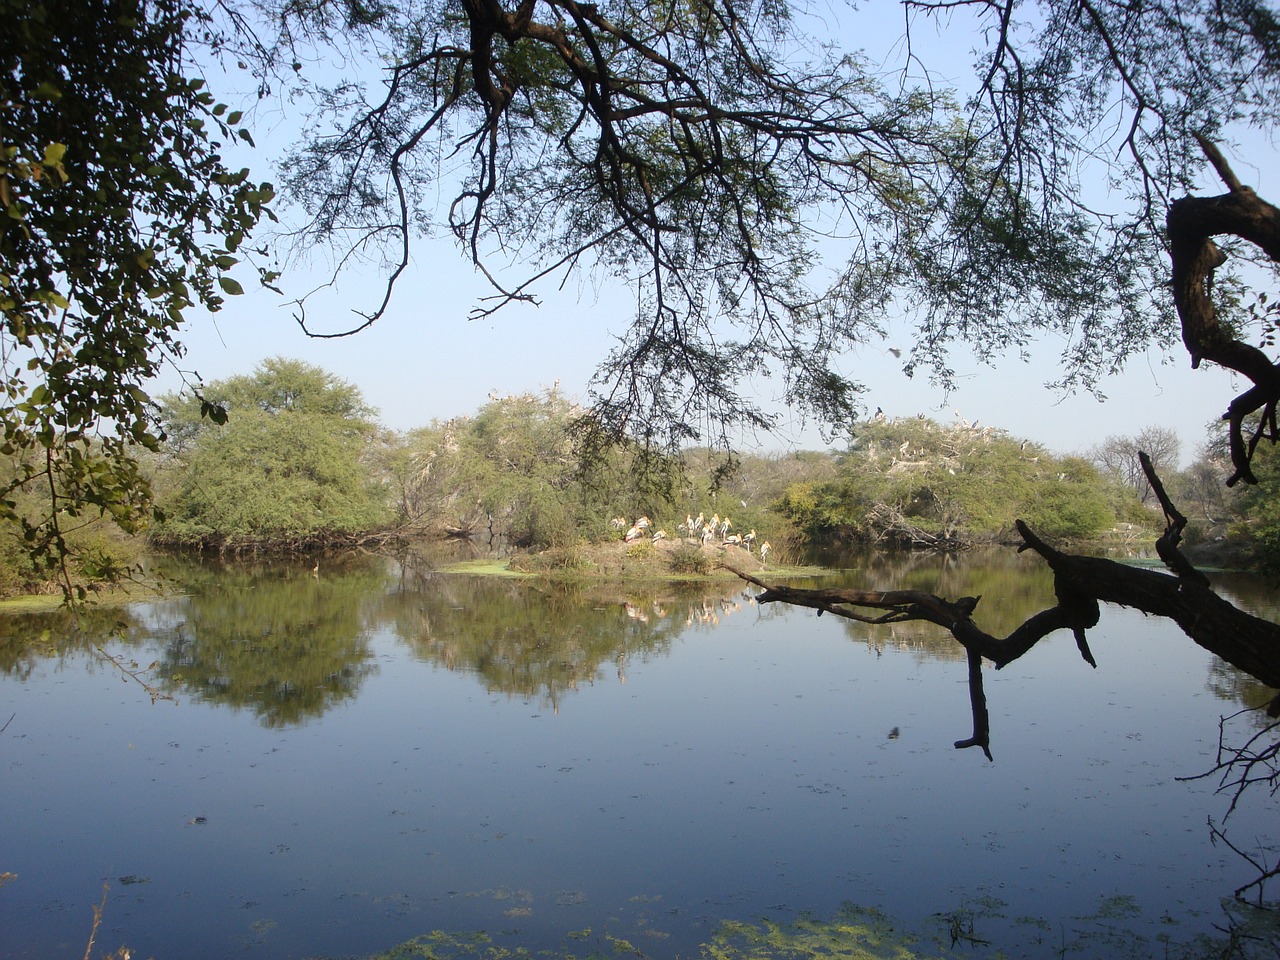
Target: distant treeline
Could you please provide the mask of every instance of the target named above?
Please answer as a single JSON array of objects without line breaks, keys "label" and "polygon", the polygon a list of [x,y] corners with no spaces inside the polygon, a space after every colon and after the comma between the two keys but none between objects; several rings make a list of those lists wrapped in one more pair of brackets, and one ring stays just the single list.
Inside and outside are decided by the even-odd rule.
[{"label": "distant treeline", "polygon": [[[1280,554],[1280,474],[1272,457],[1259,458],[1260,486],[1237,492],[1222,485],[1229,470],[1221,442],[1212,437],[1190,469],[1178,470],[1178,442],[1171,432],[1151,427],[1135,437],[1110,437],[1083,454],[1064,456],[991,425],[878,417],[852,425],[845,451],[730,456],[700,448],[667,458],[628,444],[599,445],[583,408],[554,388],[535,394],[492,397],[477,413],[402,433],[385,430],[356,387],[315,366],[276,357],[249,374],[211,383],[198,392],[161,397],[167,437],[146,465],[158,510],[145,538],[154,545],[235,555],[309,551],[424,537],[463,536],[496,547],[538,550],[620,539],[640,516],[650,519],[643,535],[702,539],[715,516],[714,538],[755,534],[794,551],[816,542],[847,540],[946,550],[1011,538],[1014,519],[1024,519],[1043,536],[1061,540],[1142,541],[1162,526],[1136,459],[1139,447],[1151,453],[1176,501],[1193,520],[1188,540],[1242,545],[1260,563]],[[76,546],[76,578],[88,582],[134,558],[141,544],[114,537],[92,516],[79,516],[62,525]],[[0,544],[0,592],[36,590],[61,573],[32,567],[16,540]]]}]

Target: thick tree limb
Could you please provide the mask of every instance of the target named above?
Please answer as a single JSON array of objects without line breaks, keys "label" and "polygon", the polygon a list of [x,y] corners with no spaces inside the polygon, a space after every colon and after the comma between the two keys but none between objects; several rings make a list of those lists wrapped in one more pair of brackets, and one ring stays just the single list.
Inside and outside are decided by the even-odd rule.
[{"label": "thick tree limb", "polygon": [[[1214,197],[1184,197],[1170,204],[1167,216],[1174,298],[1182,328],[1182,337],[1195,369],[1206,359],[1248,377],[1255,385],[1235,399],[1222,419],[1229,421],[1230,452],[1235,471],[1227,482],[1230,487],[1240,480],[1257,483],[1250,465],[1255,447],[1261,439],[1276,440],[1276,409],[1280,396],[1280,369],[1261,349],[1240,340],[1220,322],[1212,297],[1213,272],[1227,260],[1213,238],[1222,235],[1236,236],[1256,245],[1272,261],[1280,264],[1280,211],[1239,181],[1216,146],[1202,138],[1201,146],[1230,191]],[[1246,438],[1245,419],[1260,411],[1260,419],[1251,437]]]},{"label": "thick tree limb", "polygon": [[[921,591],[868,591],[850,588],[829,590],[796,588],[781,584],[770,585],[744,572],[734,571],[741,578],[764,589],[756,601],[790,603],[866,623],[929,622],[947,629],[968,654],[973,736],[956,743],[957,748],[979,746],[990,759],[988,718],[980,668],[983,658],[999,669],[1021,657],[1047,636],[1063,628],[1072,630],[1083,659],[1096,667],[1085,632],[1097,624],[1103,601],[1173,620],[1195,643],[1273,688],[1280,688],[1280,626],[1242,611],[1215,593],[1206,576],[1192,565],[1177,549],[1186,520],[1171,503],[1146,454],[1141,455],[1143,465],[1169,521],[1156,550],[1174,575],[1130,566],[1107,559],[1066,554],[1045,543],[1020,519],[1016,524],[1024,544],[1018,549],[1036,551],[1053,571],[1057,604],[1029,618],[1004,639],[981,631],[972,618],[980,597],[963,597],[952,601]],[[1280,715],[1279,696],[1269,707],[1273,716]]]}]

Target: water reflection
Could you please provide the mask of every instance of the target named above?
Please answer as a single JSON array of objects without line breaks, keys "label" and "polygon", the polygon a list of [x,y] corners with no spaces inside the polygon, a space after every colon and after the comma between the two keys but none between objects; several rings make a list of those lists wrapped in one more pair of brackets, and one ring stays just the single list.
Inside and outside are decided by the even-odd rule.
[{"label": "water reflection", "polygon": [[[539,701],[557,711],[566,696],[604,676],[624,683],[630,665],[668,654],[673,640],[690,630],[713,630],[737,617],[770,618],[782,610],[760,609],[736,580],[702,584],[559,584],[440,573],[429,563],[367,558],[324,562],[319,572],[300,564],[225,565],[161,559],[153,570],[179,592],[171,598],[122,610],[91,607],[78,615],[63,611],[5,617],[0,644],[0,672],[23,680],[39,662],[112,640],[132,647],[159,644],[153,679],[163,693],[252,711],[267,727],[301,724],[356,696],[364,680],[377,670],[368,646],[372,631],[384,630],[404,643],[418,660],[477,678],[488,692]],[[1035,558],[998,548],[960,556],[889,552],[846,556],[839,574],[821,579],[822,586],[855,585],[872,590],[915,589],[949,597],[980,596],[976,618],[985,630],[1001,636],[1054,602],[1052,572]],[[919,622],[876,625],[843,621],[845,635],[875,651],[908,650],[925,660],[963,661],[964,651],[942,628]],[[1206,684],[1220,699],[1252,707],[1271,695],[1259,683],[1216,659]],[[1218,587],[1238,605],[1265,616],[1280,611],[1280,595],[1256,578],[1222,574]]]},{"label": "water reflection", "polygon": [[740,610],[748,603],[737,583],[711,587],[650,587],[629,590],[617,585],[565,585],[465,576],[403,573],[398,587],[384,600],[383,615],[418,659],[477,676],[490,692],[539,700],[557,712],[565,695],[610,673],[624,683],[629,665],[667,654],[672,640],[696,623],[712,625]]},{"label": "water reflection", "polygon": [[38,664],[47,659],[64,657],[91,648],[94,644],[129,636],[137,620],[126,610],[89,606],[78,612],[62,609],[33,613],[0,615],[0,673],[21,680],[27,679]]},{"label": "water reflection", "polygon": [[[952,599],[969,596],[982,598],[973,617],[983,630],[996,636],[1006,636],[1031,616],[1055,603],[1052,571],[1036,557],[1003,547],[951,555],[894,551],[856,554],[847,557],[848,566],[841,576],[840,585],[880,591],[917,590]],[[912,651],[930,659],[965,661],[966,653],[948,632],[933,624],[917,621],[880,625],[846,621],[846,634],[880,652],[887,647]]]},{"label": "water reflection", "polygon": [[[1250,696],[1245,684],[1161,621],[1120,610],[1106,617],[1103,670],[1082,669],[1069,635],[1000,675],[999,708],[1009,715],[996,764],[978,764],[949,746],[965,707],[954,644],[922,631],[896,635],[777,605],[755,606],[735,580],[702,588],[628,584],[563,586],[459,576],[371,561],[350,566],[170,567],[183,594],[116,613],[97,611],[109,648],[148,663],[181,703],[155,708],[81,649],[90,641],[64,614],[4,621],[2,699],[16,718],[0,738],[0,803],[15,824],[0,870],[18,875],[0,891],[0,958],[66,955],[85,931],[104,876],[113,878],[101,945],[130,944],[139,956],[206,958],[365,955],[433,929],[506,931],[533,956],[572,929],[616,932],[656,956],[694,956],[723,920],[837,915],[841,901],[875,904],[911,922],[987,894],[1000,898],[1009,931],[989,919],[1008,955],[1041,955],[1102,897],[1134,896],[1161,937],[1168,911],[1194,933],[1210,924],[1194,912],[1242,882],[1231,851],[1210,847],[1201,826],[1221,805],[1208,782],[1173,783],[1211,763],[1221,697]],[[1042,569],[1003,552],[989,558],[859,557],[844,578],[865,584],[984,596],[979,613],[1013,622],[1052,601]],[[1235,812],[1242,836],[1271,837],[1273,808]],[[1055,941],[1029,944],[1015,917],[1048,917]],[[882,635],[882,659],[860,655]]]},{"label": "water reflection", "polygon": [[184,589],[184,595],[149,606],[146,622],[136,630],[162,641],[157,671],[163,691],[254,712],[267,727],[301,723],[356,695],[363,680],[376,668],[370,658],[366,629],[379,604],[388,577],[381,562],[352,563],[319,576],[299,565],[183,566],[170,562],[164,572]]}]

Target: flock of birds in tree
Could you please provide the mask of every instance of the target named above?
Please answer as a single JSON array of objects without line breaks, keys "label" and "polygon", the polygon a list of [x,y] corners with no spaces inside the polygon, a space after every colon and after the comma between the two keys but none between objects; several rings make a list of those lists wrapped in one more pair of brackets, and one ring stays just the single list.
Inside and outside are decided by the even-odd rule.
[{"label": "flock of birds in tree", "polygon": [[[708,520],[701,511],[696,518],[689,514],[677,527],[687,542],[704,546],[718,541],[721,546],[741,546],[752,553],[758,536],[754,528],[745,534],[732,533],[733,525],[728,515],[722,518],[716,513]],[[629,527],[624,517],[613,517],[610,524],[619,531],[625,528],[624,541],[630,543],[647,536],[655,543],[668,538],[667,531],[660,529],[648,534],[652,521],[646,516],[640,516]],[[769,541],[764,541],[759,547],[759,554],[762,561],[766,560],[771,548]]]}]

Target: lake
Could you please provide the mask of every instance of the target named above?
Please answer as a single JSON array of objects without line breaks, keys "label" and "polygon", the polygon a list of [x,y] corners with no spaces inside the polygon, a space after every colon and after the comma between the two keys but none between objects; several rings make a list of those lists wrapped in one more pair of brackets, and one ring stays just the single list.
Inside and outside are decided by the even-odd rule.
[{"label": "lake", "polygon": [[[160,562],[182,593],[122,610],[0,619],[0,807],[4,812],[0,897],[0,958],[82,957],[106,885],[94,956],[123,946],[154,959],[365,957],[434,931],[485,932],[499,945],[589,953],[622,938],[646,957],[695,957],[728,922],[867,920],[933,957],[932,940],[970,956],[1155,956],[1224,924],[1223,899],[1256,873],[1208,830],[1229,808],[1214,778],[1180,781],[1214,766],[1221,719],[1264,693],[1164,622],[1112,607],[1089,637],[1100,669],[1082,663],[1070,634],[1057,635],[1002,671],[986,671],[994,761],[951,745],[971,732],[964,655],[945,633],[923,624],[874,627],[755,601],[742,584],[555,587],[517,580],[450,575],[371,558],[341,565],[232,567]],[[1044,565],[1008,550],[956,559],[933,556],[865,557],[821,584],[926,589],[950,596],[982,594],[975,620],[998,635],[1053,600]],[[1247,853],[1276,862],[1276,804],[1259,787],[1226,821],[1228,836]],[[1266,584],[1236,575],[1218,586],[1246,608],[1275,617],[1278,598]],[[1240,740],[1258,725],[1251,715],[1228,727]],[[102,655],[105,651],[152,686],[159,699]]]}]

